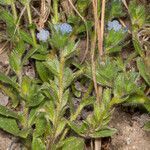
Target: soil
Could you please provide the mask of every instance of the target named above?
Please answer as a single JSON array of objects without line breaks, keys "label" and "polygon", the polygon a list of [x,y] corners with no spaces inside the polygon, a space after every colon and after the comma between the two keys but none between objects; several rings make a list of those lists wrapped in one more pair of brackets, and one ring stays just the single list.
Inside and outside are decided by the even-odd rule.
[{"label": "soil", "polygon": [[146,121],[150,120],[150,116],[147,114],[142,114],[138,113],[132,114],[125,112],[120,108],[118,108],[114,111],[110,125],[118,130],[118,131],[111,139],[110,150],[150,150],[150,132],[145,131],[143,130],[143,126]]}]

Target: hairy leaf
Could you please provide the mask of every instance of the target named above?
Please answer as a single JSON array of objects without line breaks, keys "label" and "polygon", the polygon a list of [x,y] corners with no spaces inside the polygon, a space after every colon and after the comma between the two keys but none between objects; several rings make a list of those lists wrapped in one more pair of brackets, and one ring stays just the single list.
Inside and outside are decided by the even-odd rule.
[{"label": "hairy leaf", "polygon": [[32,145],[32,150],[46,150],[46,147],[43,141],[39,138],[33,138]]}]

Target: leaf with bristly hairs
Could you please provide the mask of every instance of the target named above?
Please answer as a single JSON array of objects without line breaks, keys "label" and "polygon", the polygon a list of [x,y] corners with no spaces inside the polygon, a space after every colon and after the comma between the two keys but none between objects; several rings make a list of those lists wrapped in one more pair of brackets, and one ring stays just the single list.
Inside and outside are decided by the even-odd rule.
[{"label": "leaf with bristly hairs", "polygon": [[32,144],[32,150],[46,150],[46,147],[44,143],[41,139],[42,138],[33,137]]},{"label": "leaf with bristly hairs", "polygon": [[26,43],[30,44],[34,46],[34,43],[30,35],[26,32],[22,30],[20,30],[20,37],[21,37],[23,41],[28,42]]},{"label": "leaf with bristly hairs", "polygon": [[139,70],[140,74],[144,79],[149,86],[150,86],[150,75],[149,72],[147,67],[146,69],[146,67],[143,60],[141,59],[143,58],[138,58],[137,61],[137,66]]},{"label": "leaf with bristly hairs", "polygon": [[53,75],[52,74],[44,64],[45,63],[39,62],[41,61],[36,61],[36,69],[38,73],[38,74],[42,81],[46,82],[50,81],[48,80],[53,78]]},{"label": "leaf with bristly hairs", "polygon": [[136,52],[142,57],[144,56],[144,52],[142,47],[138,39],[136,38],[138,37],[133,37],[133,41],[132,39],[134,47]]},{"label": "leaf with bristly hairs", "polygon": [[71,57],[76,51],[77,46],[79,42],[76,43],[76,44],[73,42],[69,42],[71,43],[68,43],[66,47],[63,49],[62,53],[63,57],[65,57],[67,59]]},{"label": "leaf with bristly hairs", "polygon": [[59,74],[60,66],[60,62],[59,64],[58,58],[55,57],[54,59],[48,59],[45,64],[48,69],[56,76],[60,75]]},{"label": "leaf with bristly hairs", "polygon": [[[96,77],[97,83],[102,85],[105,86],[112,87],[114,83],[114,79],[115,79],[117,75],[119,70],[120,70],[119,67],[118,68],[115,62],[110,62],[112,61],[108,59],[107,58],[105,62],[100,62],[95,66],[97,66],[96,71]],[[85,74],[88,78],[92,79],[92,72],[90,66],[89,68],[89,64],[86,69]]]},{"label": "leaf with bristly hairs", "polygon": [[5,5],[10,5],[16,1],[14,0],[0,0],[0,4]]},{"label": "leaf with bristly hairs", "polygon": [[85,146],[84,141],[82,138],[72,137],[70,137],[61,142],[62,146],[62,150],[84,150],[84,144]]},{"label": "leaf with bristly hairs", "polygon": [[133,26],[134,31],[137,29],[135,28],[136,26],[138,30],[138,26],[140,29],[144,24],[146,20],[146,11],[144,5],[140,4],[135,0],[131,0],[133,1],[130,1],[129,6],[129,13],[131,17],[131,21]]},{"label": "leaf with bristly hairs", "polygon": [[19,85],[6,75],[5,74],[0,72],[0,81],[3,83],[9,84],[10,85],[17,90],[19,89]]},{"label": "leaf with bristly hairs", "polygon": [[143,93],[142,88],[141,90],[142,86],[141,88],[138,84],[137,86],[136,80],[140,77],[139,76],[137,72],[132,72],[134,71],[130,72],[129,72],[125,74],[123,73],[118,74],[118,75],[115,80],[114,89],[114,91],[113,92],[115,97],[122,97],[130,95],[135,93],[135,94],[137,93],[142,95]]},{"label": "leaf with bristly hairs", "polygon": [[108,20],[112,20],[112,19],[121,17],[125,15],[125,13],[123,11],[123,5],[121,1],[119,0],[114,0],[116,1],[112,0],[113,1],[109,2],[109,4],[107,8],[106,9],[106,19]]},{"label": "leaf with bristly hairs", "polygon": [[[5,23],[6,21],[7,26],[12,26],[10,27],[15,26],[14,18],[13,18],[12,14],[7,11],[3,10],[1,11],[0,12],[0,19],[4,21]],[[4,1],[5,0],[3,0],[3,1]]]},{"label": "leaf with bristly hairs", "polygon": [[7,96],[11,98],[12,102],[12,107],[14,107],[14,108],[18,106],[20,98],[19,99],[18,91],[17,91],[11,87],[7,87],[4,85],[0,83],[0,88]]},{"label": "leaf with bristly hairs", "polygon": [[48,123],[45,117],[45,113],[41,113],[43,112],[39,113],[36,117],[35,122],[35,127],[36,125],[33,135],[35,137],[39,137],[43,135],[46,131],[48,124]]},{"label": "leaf with bristly hairs", "polygon": [[9,63],[11,67],[12,70],[18,75],[20,75],[22,67],[21,62],[21,58],[17,57],[19,56],[18,52],[14,50],[15,51],[11,52],[11,54],[9,58]]},{"label": "leaf with bristly hairs", "polygon": [[19,115],[15,112],[11,110],[4,106],[0,105],[0,115],[12,118],[19,119],[17,120],[21,119],[21,116]]},{"label": "leaf with bristly hairs", "polygon": [[18,126],[16,120],[12,118],[8,118],[1,116],[0,117],[0,128],[5,131],[16,136],[25,137],[26,137],[27,132],[21,131]]},{"label": "leaf with bristly hairs", "polygon": [[113,30],[110,30],[107,35],[105,39],[106,54],[107,53],[113,53],[121,51],[121,50],[123,46],[123,45],[122,43],[126,36],[126,32],[122,29],[118,31],[117,32]]},{"label": "leaf with bristly hairs", "polygon": [[105,129],[101,129],[97,131],[96,131],[90,135],[90,137],[95,138],[109,137],[110,137],[117,132],[117,130],[113,128],[103,128]]}]

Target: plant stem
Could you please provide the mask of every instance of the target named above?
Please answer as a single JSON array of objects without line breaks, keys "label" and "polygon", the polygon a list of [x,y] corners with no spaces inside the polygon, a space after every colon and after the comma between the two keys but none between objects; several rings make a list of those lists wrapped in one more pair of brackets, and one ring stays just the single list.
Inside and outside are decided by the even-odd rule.
[{"label": "plant stem", "polygon": [[16,7],[14,2],[12,2],[11,5],[13,16],[16,24],[17,18],[17,14]]},{"label": "plant stem", "polygon": [[53,125],[53,131],[54,131],[52,135],[48,144],[48,149],[51,149],[52,145],[53,146],[56,139],[57,138],[56,135],[57,130],[59,122],[61,119],[61,110],[62,106],[61,108],[63,97],[63,93],[64,89],[63,84],[64,68],[65,60],[63,56],[61,56],[60,60],[60,64],[59,79],[59,92],[57,104],[56,108],[56,112],[55,119]]},{"label": "plant stem", "polygon": [[54,0],[53,2],[54,16],[54,23],[58,23],[59,19],[58,8],[58,0]]},{"label": "plant stem", "polygon": [[[26,8],[27,6],[27,11],[29,23],[29,25],[32,25],[33,22],[32,21],[31,11],[29,3],[31,2],[27,2],[26,6],[27,4]],[[33,41],[35,47],[37,45],[35,33],[34,29],[31,28],[30,30]]]}]

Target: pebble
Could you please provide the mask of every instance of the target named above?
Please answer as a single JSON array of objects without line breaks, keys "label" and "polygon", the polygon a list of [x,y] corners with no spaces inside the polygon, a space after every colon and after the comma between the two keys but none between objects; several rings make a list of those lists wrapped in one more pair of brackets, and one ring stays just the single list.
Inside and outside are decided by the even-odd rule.
[{"label": "pebble", "polygon": [[0,105],[5,106],[7,105],[9,100],[8,96],[5,96],[1,91],[0,93]]},{"label": "pebble", "polygon": [[131,142],[131,139],[129,138],[128,139],[127,137],[126,142],[128,146]]}]

